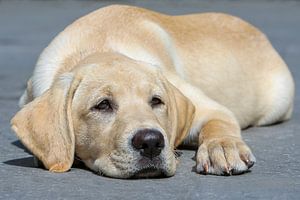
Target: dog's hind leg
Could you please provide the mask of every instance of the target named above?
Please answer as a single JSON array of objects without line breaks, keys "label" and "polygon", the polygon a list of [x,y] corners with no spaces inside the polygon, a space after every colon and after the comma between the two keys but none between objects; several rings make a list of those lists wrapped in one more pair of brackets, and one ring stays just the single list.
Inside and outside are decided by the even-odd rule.
[{"label": "dog's hind leg", "polygon": [[290,72],[288,71],[287,66],[281,66],[278,71],[271,76],[269,80],[271,81],[267,84],[267,88],[264,88],[264,90],[268,91],[265,96],[266,100],[262,107],[262,113],[260,117],[254,125],[259,126],[269,125],[280,122],[285,121],[291,118],[292,113],[293,109],[294,93],[295,92],[294,83]]}]

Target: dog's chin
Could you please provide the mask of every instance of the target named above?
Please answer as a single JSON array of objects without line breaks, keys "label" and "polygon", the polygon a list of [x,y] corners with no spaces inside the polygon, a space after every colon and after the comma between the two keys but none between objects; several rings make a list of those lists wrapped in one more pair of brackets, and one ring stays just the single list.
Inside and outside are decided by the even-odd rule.
[{"label": "dog's chin", "polygon": [[149,168],[145,168],[141,169],[134,173],[134,174],[131,178],[135,179],[144,178],[153,178],[155,177],[160,178],[167,177],[165,172],[166,171],[160,168],[152,167],[147,167]]},{"label": "dog's chin", "polygon": [[168,163],[165,157],[159,156],[151,159],[144,157],[139,157],[134,163],[118,162],[112,162],[106,159],[98,159],[93,162],[85,162],[86,166],[87,166],[93,171],[97,174],[102,176],[114,178],[125,179],[130,179],[153,178],[163,178],[173,176],[175,173],[175,162],[170,162],[170,160],[173,161],[171,158]]},{"label": "dog's chin", "polygon": [[164,167],[165,166],[164,161],[165,159],[160,156],[150,159],[145,157],[141,157],[138,161],[136,165],[137,168],[133,174],[134,175],[130,178],[143,178],[162,177],[166,177],[166,171]]}]

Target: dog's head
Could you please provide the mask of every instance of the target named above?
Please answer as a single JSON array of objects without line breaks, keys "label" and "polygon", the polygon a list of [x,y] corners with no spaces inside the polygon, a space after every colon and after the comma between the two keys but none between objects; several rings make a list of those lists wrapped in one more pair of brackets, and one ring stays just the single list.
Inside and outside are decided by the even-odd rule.
[{"label": "dog's head", "polygon": [[75,154],[91,169],[107,176],[122,178],[165,175],[172,176],[175,172],[176,164],[173,150],[185,137],[191,124],[194,112],[194,107],[188,99],[179,92],[173,85],[169,83],[157,69],[144,63],[132,60],[124,56],[112,54],[97,54],[84,59],[72,72],[63,74],[56,78],[50,88],[44,94],[22,108],[12,120],[12,127],[26,147],[30,149],[43,163],[50,171],[61,172],[69,170],[73,162]]}]

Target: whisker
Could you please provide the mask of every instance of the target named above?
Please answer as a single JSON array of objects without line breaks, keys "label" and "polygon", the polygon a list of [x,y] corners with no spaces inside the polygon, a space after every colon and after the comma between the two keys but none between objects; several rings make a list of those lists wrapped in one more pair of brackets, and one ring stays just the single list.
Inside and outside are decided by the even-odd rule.
[{"label": "whisker", "polygon": [[75,154],[74,159],[75,157],[75,161],[76,160],[83,162],[83,160]]},{"label": "whisker", "polygon": [[97,172],[96,170],[96,174],[102,176],[104,176],[104,174],[99,168]]},{"label": "whisker", "polygon": [[176,160],[177,159],[183,154],[181,151],[175,150],[173,152],[175,156]]}]

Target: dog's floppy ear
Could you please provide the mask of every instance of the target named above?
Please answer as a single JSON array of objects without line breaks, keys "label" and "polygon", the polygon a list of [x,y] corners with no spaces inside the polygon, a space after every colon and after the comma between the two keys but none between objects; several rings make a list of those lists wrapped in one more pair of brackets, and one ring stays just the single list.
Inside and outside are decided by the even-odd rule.
[{"label": "dog's floppy ear", "polygon": [[180,144],[184,139],[187,135],[191,126],[194,117],[195,109],[195,108],[191,101],[185,96],[174,86],[170,82],[165,79],[166,84],[167,82],[167,87],[169,91],[169,102],[170,100],[169,113],[172,126],[173,127],[170,127],[171,136],[171,140],[170,141],[171,145],[174,145],[174,148]]},{"label": "dog's floppy ear", "polygon": [[80,80],[73,78],[72,74],[68,74],[58,78],[46,92],[42,95],[26,105],[15,115],[11,121],[12,128],[25,146],[36,156],[41,160],[46,168],[54,172],[64,172],[70,169],[74,159],[75,138],[74,133],[71,114],[71,105],[74,94],[79,84]]}]

